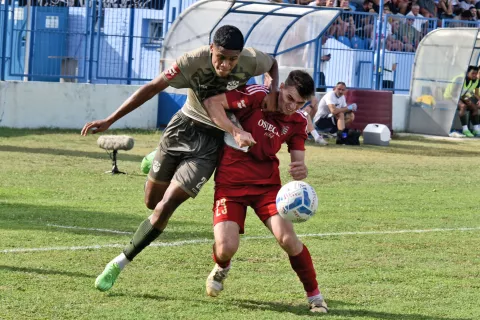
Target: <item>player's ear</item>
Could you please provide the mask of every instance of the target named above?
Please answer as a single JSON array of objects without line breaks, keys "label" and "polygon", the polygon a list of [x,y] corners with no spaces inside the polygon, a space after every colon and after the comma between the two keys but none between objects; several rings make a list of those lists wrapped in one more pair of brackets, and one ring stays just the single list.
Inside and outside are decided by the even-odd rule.
[{"label": "player's ear", "polygon": [[214,45],[212,42],[210,45],[210,50],[213,55],[213,51]]},{"label": "player's ear", "polygon": [[282,82],[280,85],[280,89],[283,89],[285,86],[286,85]]}]

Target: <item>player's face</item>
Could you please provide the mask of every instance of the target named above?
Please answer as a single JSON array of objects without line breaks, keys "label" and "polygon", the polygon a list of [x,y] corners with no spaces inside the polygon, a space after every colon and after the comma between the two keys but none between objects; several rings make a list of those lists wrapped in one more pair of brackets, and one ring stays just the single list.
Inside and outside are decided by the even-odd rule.
[{"label": "player's face", "polygon": [[294,86],[286,86],[282,83],[280,87],[278,102],[278,111],[286,115],[290,115],[294,113],[298,110],[305,104],[306,100],[300,96],[298,92]]},{"label": "player's face", "polygon": [[212,55],[212,64],[215,70],[216,74],[220,77],[227,77],[233,69],[237,64],[241,51],[237,50],[229,50],[222,47],[211,44],[210,48]]}]

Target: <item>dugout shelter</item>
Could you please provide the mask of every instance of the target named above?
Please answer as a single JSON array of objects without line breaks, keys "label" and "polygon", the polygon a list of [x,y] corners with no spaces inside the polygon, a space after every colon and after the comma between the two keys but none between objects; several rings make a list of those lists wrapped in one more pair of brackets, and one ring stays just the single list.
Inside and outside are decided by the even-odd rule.
[{"label": "dugout shelter", "polygon": [[468,65],[479,65],[480,41],[479,28],[440,28],[432,31],[423,38],[417,49],[414,63],[410,90],[409,105],[407,116],[407,131],[413,133],[448,136],[454,122],[459,117],[456,113],[458,101],[462,90],[458,90],[449,98],[445,93],[447,87],[454,85],[461,87],[466,76]]},{"label": "dugout shelter", "polygon": [[[240,29],[245,36],[245,47],[254,47],[275,57],[279,63],[280,80],[285,79],[288,73],[294,69],[303,69],[310,73],[314,79],[318,79],[319,59],[321,52],[321,37],[340,14],[342,10],[331,8],[323,8],[307,6],[298,6],[280,3],[246,1],[214,0],[205,0],[194,3],[178,17],[168,31],[163,44],[162,55],[161,71],[165,70],[178,57],[186,52],[211,43],[215,32],[220,27],[227,24],[234,25]],[[256,83],[262,83],[262,79],[256,79]]]}]

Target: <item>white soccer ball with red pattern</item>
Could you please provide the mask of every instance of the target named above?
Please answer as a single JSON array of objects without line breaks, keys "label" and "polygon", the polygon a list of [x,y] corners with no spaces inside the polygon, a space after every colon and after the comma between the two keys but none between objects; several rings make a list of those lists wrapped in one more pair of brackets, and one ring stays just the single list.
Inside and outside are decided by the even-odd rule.
[{"label": "white soccer ball with red pattern", "polygon": [[316,193],[312,186],[305,182],[301,181],[293,181],[284,185],[277,194],[276,201],[276,206],[279,213],[284,219],[294,222],[304,222],[310,219],[315,213],[318,207],[318,198]]}]

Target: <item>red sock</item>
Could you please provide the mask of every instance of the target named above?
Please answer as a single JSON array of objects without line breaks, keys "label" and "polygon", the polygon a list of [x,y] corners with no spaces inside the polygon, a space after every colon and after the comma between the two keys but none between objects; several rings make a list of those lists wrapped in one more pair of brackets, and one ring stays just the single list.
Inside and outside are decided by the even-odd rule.
[{"label": "red sock", "polygon": [[230,259],[226,261],[223,261],[219,259],[216,255],[215,248],[215,243],[213,246],[213,250],[212,257],[215,263],[216,263],[222,268],[227,268],[230,264]]},{"label": "red sock", "polygon": [[318,288],[318,284],[316,278],[316,274],[310,254],[305,244],[301,253],[295,256],[289,256],[290,263],[293,269],[297,274],[299,278],[303,285],[308,297],[320,294],[320,292]]}]

